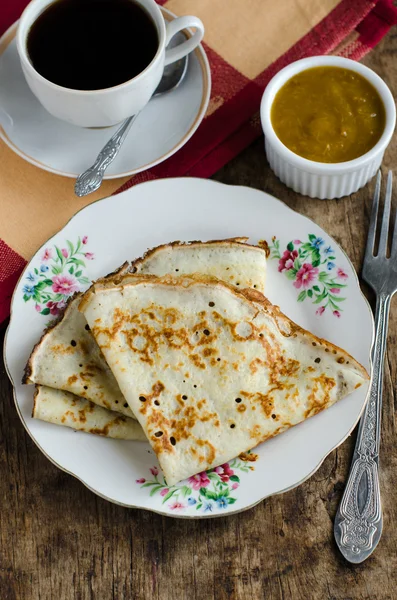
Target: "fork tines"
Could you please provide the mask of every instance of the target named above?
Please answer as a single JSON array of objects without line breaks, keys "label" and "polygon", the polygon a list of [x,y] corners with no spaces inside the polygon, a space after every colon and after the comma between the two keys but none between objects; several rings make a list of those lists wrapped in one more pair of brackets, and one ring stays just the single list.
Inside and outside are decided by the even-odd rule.
[{"label": "fork tines", "polygon": [[[375,241],[376,235],[380,193],[381,187],[381,171],[378,171],[372,208],[365,256],[365,260],[372,258],[376,256],[380,258],[386,258],[389,228],[392,192],[392,171],[388,172],[385,200],[382,219],[378,251],[374,254]],[[396,219],[394,228],[391,254],[396,254],[397,248],[397,219]]]}]

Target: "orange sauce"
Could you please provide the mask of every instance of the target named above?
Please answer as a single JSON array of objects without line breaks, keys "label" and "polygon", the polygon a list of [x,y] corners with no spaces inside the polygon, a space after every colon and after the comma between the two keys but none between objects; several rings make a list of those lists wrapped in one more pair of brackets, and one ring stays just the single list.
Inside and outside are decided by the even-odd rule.
[{"label": "orange sauce", "polygon": [[308,69],[292,77],[277,93],[271,109],[271,122],[276,134],[284,145],[296,154],[313,161],[328,163],[338,163],[352,160],[368,152],[379,140],[384,130],[386,117],[384,105],[377,91],[367,79],[352,70],[329,66]]}]

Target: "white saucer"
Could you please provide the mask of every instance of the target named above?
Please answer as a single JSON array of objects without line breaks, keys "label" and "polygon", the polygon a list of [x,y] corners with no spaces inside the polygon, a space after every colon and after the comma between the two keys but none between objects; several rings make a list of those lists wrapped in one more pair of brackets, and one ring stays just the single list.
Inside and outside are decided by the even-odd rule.
[{"label": "white saucer", "polygon": [[[24,78],[17,53],[15,37],[18,23],[14,23],[0,39],[0,136],[12,150],[29,162],[45,170],[64,176],[75,177],[92,164],[98,153],[117,128],[91,129],[79,128],[57,119],[44,109],[30,90]],[[153,99],[140,115],[124,144],[122,151],[108,169],[105,178],[110,179],[136,174],[162,162],[179,150],[192,136],[204,117],[209,101],[211,85],[210,68],[204,49],[200,45],[189,57],[188,73],[181,86],[169,94]],[[169,11],[162,9],[167,21],[176,17]]]}]

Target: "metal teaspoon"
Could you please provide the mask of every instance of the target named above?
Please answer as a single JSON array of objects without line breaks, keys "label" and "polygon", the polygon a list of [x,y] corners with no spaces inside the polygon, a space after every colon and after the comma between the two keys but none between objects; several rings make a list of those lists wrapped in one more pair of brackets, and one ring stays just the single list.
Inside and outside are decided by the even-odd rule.
[{"label": "metal teaspoon", "polygon": [[[132,125],[140,113],[138,113],[126,119],[119,128],[102,149],[98,155],[93,165],[86,170],[77,177],[75,185],[75,194],[80,197],[85,196],[95,191],[101,186],[105,172],[116,157]],[[185,57],[165,67],[162,78],[153,95],[152,98],[167,93],[176,88],[180,85],[186,74],[188,65],[188,56]],[[178,33],[172,38],[171,45],[182,42],[180,36],[185,37],[183,33]]]}]

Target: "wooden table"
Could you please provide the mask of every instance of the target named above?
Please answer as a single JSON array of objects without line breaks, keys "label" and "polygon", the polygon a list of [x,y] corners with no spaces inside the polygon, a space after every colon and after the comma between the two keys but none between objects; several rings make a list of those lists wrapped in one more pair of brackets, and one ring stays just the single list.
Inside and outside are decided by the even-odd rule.
[{"label": "wooden table", "polygon": [[[0,473],[0,600],[137,600],[146,599],[175,600],[288,600],[391,600],[397,598],[397,508],[396,389],[394,384],[397,365],[397,311],[392,307],[385,375],[382,447],[380,479],[384,513],[384,532],[376,552],[362,565],[353,566],[341,558],[333,538],[333,521],[348,473],[355,435],[328,456],[319,470],[305,483],[290,492],[266,500],[251,510],[229,517],[196,521],[171,519],[144,511],[126,509],[109,503],[96,496],[75,479],[59,470],[44,457],[25,432],[14,407],[11,388],[1,360],[0,370]],[[321,201],[301,197],[284,187],[271,172],[264,158],[263,140],[259,140],[216,175],[215,179],[226,183],[246,185],[266,191],[285,201],[290,207],[310,217],[334,237],[345,250],[359,271],[362,262],[373,184],[352,196],[339,201]],[[397,34],[394,29],[364,62],[383,77],[396,95],[397,89]],[[384,168],[396,168],[397,141],[396,135],[385,156]]]}]

